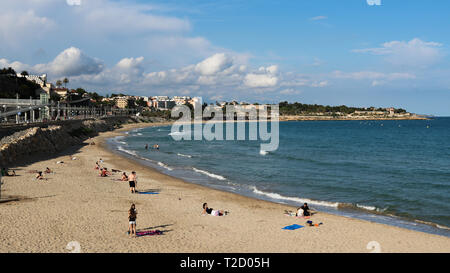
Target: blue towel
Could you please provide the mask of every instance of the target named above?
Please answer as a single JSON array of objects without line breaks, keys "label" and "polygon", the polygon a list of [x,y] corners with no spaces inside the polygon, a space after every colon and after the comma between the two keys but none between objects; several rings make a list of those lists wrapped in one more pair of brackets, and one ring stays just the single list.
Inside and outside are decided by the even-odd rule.
[{"label": "blue towel", "polygon": [[138,192],[136,193],[143,194],[160,194],[157,192]]},{"label": "blue towel", "polygon": [[298,229],[303,227],[305,227],[300,225],[295,224],[288,226],[287,226],[282,229],[293,230]]}]

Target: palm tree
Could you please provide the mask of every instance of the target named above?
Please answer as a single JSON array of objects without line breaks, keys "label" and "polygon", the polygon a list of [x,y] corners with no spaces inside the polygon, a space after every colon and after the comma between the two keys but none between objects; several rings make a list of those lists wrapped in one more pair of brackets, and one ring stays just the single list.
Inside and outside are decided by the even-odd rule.
[{"label": "palm tree", "polygon": [[61,80],[57,80],[56,82],[56,86],[59,88],[62,84],[62,81]]},{"label": "palm tree", "polygon": [[65,86],[66,88],[67,86],[67,85],[69,82],[68,78],[64,78],[63,81],[63,82]]}]

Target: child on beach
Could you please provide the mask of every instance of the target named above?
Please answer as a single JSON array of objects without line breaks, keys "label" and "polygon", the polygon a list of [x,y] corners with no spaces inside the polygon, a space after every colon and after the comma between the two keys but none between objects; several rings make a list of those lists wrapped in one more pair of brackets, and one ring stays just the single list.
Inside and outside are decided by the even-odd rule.
[{"label": "child on beach", "polygon": [[129,223],[128,234],[131,236],[133,233],[136,237],[136,225],[137,211],[135,207],[135,204],[132,204],[130,209],[128,212],[128,217]]},{"label": "child on beach", "polygon": [[135,189],[137,185],[137,178],[135,170],[134,172],[133,170],[131,174],[128,178],[130,188],[130,192],[133,193],[137,192],[136,191]]},{"label": "child on beach", "polygon": [[45,171],[45,173],[52,173],[52,171],[47,167]]},{"label": "child on beach", "polygon": [[213,210],[213,208],[208,208],[207,203],[205,203],[203,204],[203,208],[202,215],[204,215],[209,214],[213,216],[223,216],[228,214],[228,211],[218,210]]}]

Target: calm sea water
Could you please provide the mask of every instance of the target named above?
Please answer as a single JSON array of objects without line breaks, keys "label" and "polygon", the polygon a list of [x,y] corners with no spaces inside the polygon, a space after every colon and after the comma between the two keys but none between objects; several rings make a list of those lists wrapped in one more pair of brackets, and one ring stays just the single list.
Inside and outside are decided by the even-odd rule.
[{"label": "calm sea water", "polygon": [[[266,153],[260,151],[260,141],[175,141],[170,134],[170,126],[139,129],[128,132],[127,136],[117,137],[109,140],[112,149],[158,169],[165,173],[192,182],[244,195],[286,204],[297,205],[307,202],[311,207],[324,211],[442,235],[450,236],[450,128],[450,118],[436,118],[431,120],[382,121],[334,121],[280,122],[280,143],[277,151]],[[156,143],[160,145],[160,150],[144,149],[147,143],[150,147]]]}]

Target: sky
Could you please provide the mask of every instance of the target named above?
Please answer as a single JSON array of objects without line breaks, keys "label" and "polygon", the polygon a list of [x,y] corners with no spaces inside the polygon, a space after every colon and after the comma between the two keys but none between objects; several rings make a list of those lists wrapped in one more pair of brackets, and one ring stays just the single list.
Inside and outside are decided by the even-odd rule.
[{"label": "sky", "polygon": [[18,1],[0,0],[0,67],[11,67],[20,72],[24,70],[34,74],[46,73],[52,82],[67,76],[70,88],[82,87],[89,91],[103,95],[120,92],[132,95],[177,95],[200,96],[207,102],[238,100],[247,102],[276,103],[283,101],[330,105],[390,107],[403,108],[414,113],[450,116],[450,59],[449,55],[450,35],[450,0],[425,1],[413,0],[270,0],[163,0],[24,0]]}]

